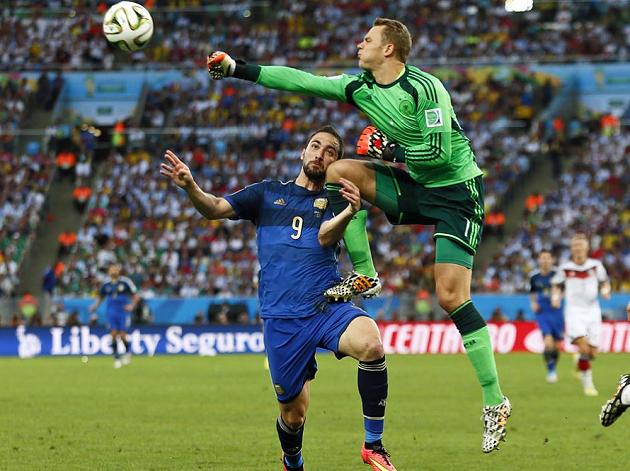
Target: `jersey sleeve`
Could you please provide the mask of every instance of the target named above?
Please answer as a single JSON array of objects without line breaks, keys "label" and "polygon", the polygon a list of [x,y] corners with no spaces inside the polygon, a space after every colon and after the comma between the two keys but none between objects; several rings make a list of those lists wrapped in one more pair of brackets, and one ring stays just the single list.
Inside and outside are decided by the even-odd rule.
[{"label": "jersey sleeve", "polygon": [[530,287],[529,292],[532,293],[537,293],[537,291],[535,288],[535,281],[536,275],[534,275],[530,277],[529,282]]},{"label": "jersey sleeve", "polygon": [[441,89],[428,84],[416,87],[419,97],[419,102],[416,112],[416,121],[419,127],[423,139],[422,143],[405,148],[405,161],[412,162],[416,168],[441,166],[450,160],[452,148],[451,143],[452,124],[451,115],[451,105],[450,98],[445,89]]},{"label": "jersey sleeve", "polygon": [[133,295],[137,293],[137,289],[135,285],[132,280],[126,277],[125,276],[122,280],[124,283],[128,292]]},{"label": "jersey sleeve", "polygon": [[334,76],[319,76],[293,68],[281,66],[261,66],[259,76],[255,82],[268,88],[300,93],[327,99],[352,103],[352,94],[356,88],[352,84],[360,79],[356,76],[345,74]]},{"label": "jersey sleeve", "polygon": [[105,288],[106,284],[102,284],[100,287],[98,292],[100,297],[103,298],[107,297],[106,296]]},{"label": "jersey sleeve", "polygon": [[560,267],[552,278],[551,280],[551,284],[554,285],[559,285],[563,284],[566,280],[566,276],[563,268],[561,267]]},{"label": "jersey sleeve", "polygon": [[258,216],[263,199],[265,188],[265,182],[257,182],[231,194],[224,197],[232,207],[237,215],[232,219],[243,219],[255,222],[258,218]]},{"label": "jersey sleeve", "polygon": [[596,266],[596,274],[597,280],[601,283],[608,281],[609,279],[607,272],[607,271],[604,266],[601,262],[598,262]]}]

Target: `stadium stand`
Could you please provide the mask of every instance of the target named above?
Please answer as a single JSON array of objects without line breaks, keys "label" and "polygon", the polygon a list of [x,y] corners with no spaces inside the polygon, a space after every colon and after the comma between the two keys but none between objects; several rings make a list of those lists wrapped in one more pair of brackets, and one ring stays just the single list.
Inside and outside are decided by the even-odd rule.
[{"label": "stadium stand", "polygon": [[308,62],[327,64],[354,61],[356,56],[355,45],[376,15],[404,18],[416,40],[410,57],[432,63],[454,60],[481,62],[521,62],[525,61],[623,60],[630,60],[630,9],[628,0],[610,2],[545,2],[528,14],[508,15],[503,6],[504,1],[472,2],[449,0],[434,2],[430,0],[378,2],[363,0],[348,2],[295,2],[291,0],[268,2],[248,7],[235,3],[222,3],[221,7],[202,9],[198,2],[151,2],[156,27],[151,49],[129,55],[114,54],[99,37],[101,33],[100,18],[107,7],[107,2],[81,4],[70,0],[39,2],[12,0],[0,22],[0,68],[22,68],[61,67],[67,69],[105,69],[132,64],[139,67],[172,66],[196,67],[204,65],[207,51],[225,45],[227,37],[235,55],[254,61],[281,64]]},{"label": "stadium stand", "polygon": [[543,248],[551,249],[560,260],[568,258],[568,243],[572,234],[584,231],[591,239],[592,249],[591,256],[600,259],[607,268],[614,291],[630,291],[629,227],[630,215],[628,208],[630,182],[628,178],[630,167],[630,134],[626,127],[612,133],[602,126],[597,118],[590,121],[582,123],[586,134],[582,138],[566,141],[561,137],[554,138],[562,140],[566,155],[571,158],[569,168],[558,177],[556,189],[538,197],[539,204],[533,204],[529,197],[525,204],[525,215],[521,229],[496,254],[491,265],[483,272],[479,272],[481,278],[476,280],[476,290],[518,292],[526,291],[530,273],[534,268],[536,254]]}]

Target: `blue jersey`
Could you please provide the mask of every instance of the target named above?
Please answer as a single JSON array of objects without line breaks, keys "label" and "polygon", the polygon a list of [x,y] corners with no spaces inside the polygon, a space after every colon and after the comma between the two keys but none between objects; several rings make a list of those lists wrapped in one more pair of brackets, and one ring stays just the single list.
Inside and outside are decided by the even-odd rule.
[{"label": "blue jersey", "polygon": [[556,272],[552,270],[547,275],[543,275],[536,271],[530,279],[530,293],[536,294],[536,299],[540,309],[537,314],[555,314],[562,315],[562,308],[554,308],[551,304],[551,296],[552,286],[551,279],[555,276]]},{"label": "blue jersey", "polygon": [[136,293],[136,288],[133,282],[128,277],[120,277],[115,281],[109,280],[102,285],[99,291],[101,297],[107,300],[107,304],[106,311],[108,315],[115,315],[127,313],[124,309],[125,306],[131,303],[133,295]]},{"label": "blue jersey", "polygon": [[324,191],[310,191],[292,182],[266,181],[251,185],[225,198],[236,212],[236,219],[251,220],[257,227],[258,258],[261,266],[258,289],[262,318],[300,318],[314,315],[325,300],[323,293],[326,289],[340,281],[337,258],[339,245],[324,247],[318,242],[318,234],[321,223],[333,217]]}]

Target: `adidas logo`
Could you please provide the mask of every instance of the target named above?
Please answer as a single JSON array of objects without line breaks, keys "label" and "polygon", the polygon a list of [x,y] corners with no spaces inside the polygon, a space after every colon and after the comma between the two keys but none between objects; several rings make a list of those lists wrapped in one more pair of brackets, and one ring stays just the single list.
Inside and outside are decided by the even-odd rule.
[{"label": "adidas logo", "polygon": [[279,205],[283,206],[287,204],[283,198],[279,198],[274,201],[274,205]]}]

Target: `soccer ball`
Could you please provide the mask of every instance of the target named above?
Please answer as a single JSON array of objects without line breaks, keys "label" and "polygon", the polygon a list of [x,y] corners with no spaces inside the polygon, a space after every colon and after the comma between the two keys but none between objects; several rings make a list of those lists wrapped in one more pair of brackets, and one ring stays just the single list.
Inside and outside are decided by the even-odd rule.
[{"label": "soccer ball", "polygon": [[148,11],[141,5],[134,2],[126,1],[122,1],[110,7],[105,14],[103,21],[103,31],[108,41],[124,51],[129,52],[135,51],[144,48],[149,41],[153,33],[153,21]]}]

